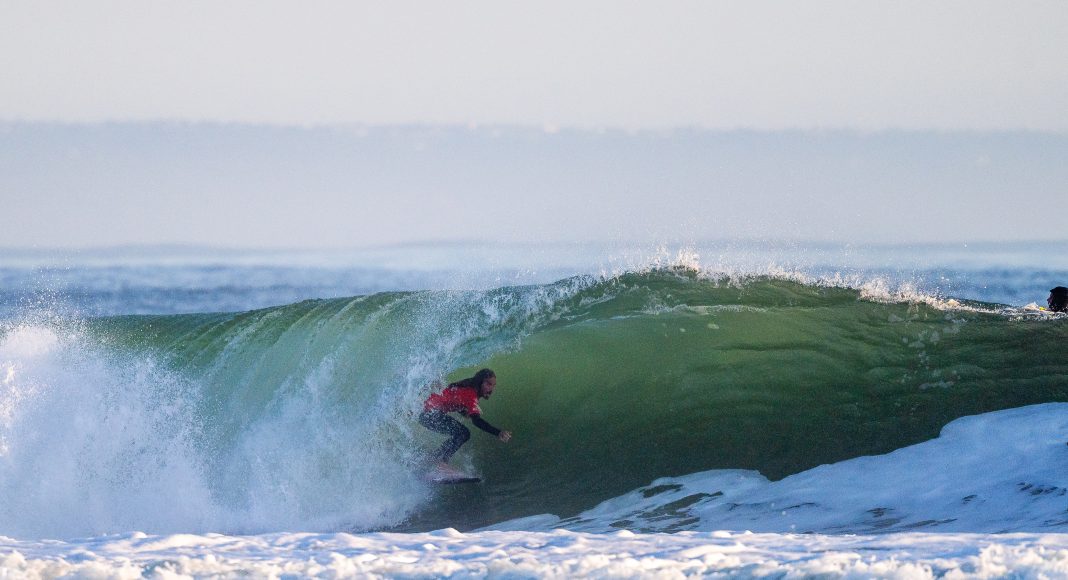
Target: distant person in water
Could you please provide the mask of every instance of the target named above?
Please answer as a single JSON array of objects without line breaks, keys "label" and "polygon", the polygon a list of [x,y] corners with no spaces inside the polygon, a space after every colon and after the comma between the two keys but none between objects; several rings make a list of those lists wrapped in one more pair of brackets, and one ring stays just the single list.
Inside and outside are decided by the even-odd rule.
[{"label": "distant person in water", "polygon": [[1050,311],[1057,312],[1068,312],[1068,288],[1061,286],[1051,289],[1047,302]]},{"label": "distant person in water", "polygon": [[496,375],[491,369],[481,369],[473,376],[450,384],[439,393],[432,393],[424,403],[424,409],[419,418],[420,424],[429,429],[449,436],[435,455],[439,468],[452,470],[448,463],[453,454],[470,438],[470,430],[447,413],[458,412],[469,417],[474,425],[496,437],[503,442],[508,442],[511,437],[510,431],[503,431],[491,425],[480,416],[482,412],[478,405],[478,399],[489,399],[496,387]]}]

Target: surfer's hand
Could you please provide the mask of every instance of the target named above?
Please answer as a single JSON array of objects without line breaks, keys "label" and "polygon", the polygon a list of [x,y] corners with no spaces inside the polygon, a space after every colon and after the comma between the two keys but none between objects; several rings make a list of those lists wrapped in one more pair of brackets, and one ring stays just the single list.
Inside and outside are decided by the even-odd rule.
[{"label": "surfer's hand", "polygon": [[512,435],[510,431],[501,431],[499,435],[498,436],[499,440],[503,442],[508,442],[511,438]]}]

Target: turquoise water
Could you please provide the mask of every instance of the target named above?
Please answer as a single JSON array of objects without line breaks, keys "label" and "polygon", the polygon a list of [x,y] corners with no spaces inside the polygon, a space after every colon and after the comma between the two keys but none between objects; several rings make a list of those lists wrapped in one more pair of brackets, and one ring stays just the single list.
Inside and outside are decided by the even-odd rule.
[{"label": "turquoise water", "polygon": [[[7,375],[2,394],[0,492],[12,499],[0,504],[1,533],[31,535],[97,534],[115,530],[259,532],[277,530],[468,529],[526,515],[552,513],[567,517],[662,477],[726,468],[752,469],[774,480],[825,463],[889,451],[934,437],[941,427],[957,417],[1068,398],[1068,362],[1050,351],[1068,338],[1068,320],[1029,309],[918,291],[874,276],[866,282],[793,273],[726,274],[685,263],[606,275],[578,275],[552,281],[471,289],[398,290],[296,302],[236,312],[86,316],[28,308],[0,329],[0,359]],[[413,420],[435,381],[460,379],[483,365],[497,370],[500,388],[483,406],[487,420],[516,434],[506,445],[476,431],[454,462],[486,480],[478,486],[431,487],[420,480],[421,461],[441,440]]]}]

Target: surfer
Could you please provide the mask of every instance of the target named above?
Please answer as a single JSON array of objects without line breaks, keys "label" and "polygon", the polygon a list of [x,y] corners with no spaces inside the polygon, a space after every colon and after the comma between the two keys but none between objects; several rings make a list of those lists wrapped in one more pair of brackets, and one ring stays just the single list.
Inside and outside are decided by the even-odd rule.
[{"label": "surfer", "polygon": [[505,442],[510,441],[511,433],[497,428],[482,419],[478,399],[489,399],[496,387],[496,375],[491,369],[481,369],[473,376],[450,384],[439,393],[432,393],[424,403],[424,409],[419,418],[420,424],[429,429],[449,436],[434,456],[438,463],[438,468],[453,471],[448,463],[453,454],[470,438],[470,430],[447,413],[458,412],[469,417],[475,426]]},{"label": "surfer", "polygon": [[1055,312],[1068,312],[1068,287],[1060,286],[1051,289],[1047,302],[1050,311]]}]

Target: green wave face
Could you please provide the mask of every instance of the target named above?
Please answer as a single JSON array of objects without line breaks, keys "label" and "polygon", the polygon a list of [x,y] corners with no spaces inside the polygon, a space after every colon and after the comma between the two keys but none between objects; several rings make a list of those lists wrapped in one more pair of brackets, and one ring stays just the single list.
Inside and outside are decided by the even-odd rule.
[{"label": "green wave face", "polygon": [[[265,503],[247,479],[266,463],[270,490],[290,489],[294,515],[324,522],[323,514],[342,513],[354,528],[424,529],[447,526],[470,528],[520,516],[550,512],[566,516],[663,477],[716,468],[753,468],[774,479],[828,462],[888,451],[936,436],[940,427],[956,417],[1068,397],[1068,363],[1063,356],[1068,320],[1008,313],[988,304],[946,309],[924,301],[865,300],[857,290],[766,278],[737,281],[709,280],[684,272],[652,272],[604,280],[574,279],[547,286],[501,289],[484,293],[390,293],[352,299],[315,301],[248,313],[100,319],[92,327],[116,351],[153,354],[199,386],[205,468],[219,501],[245,510]],[[483,476],[483,484],[414,491],[419,459],[441,440],[413,420],[436,377],[458,380],[484,365],[498,372],[498,390],[482,407],[488,421],[515,434],[507,445],[477,430],[455,462]],[[266,437],[283,449],[257,451],[256,438]]]}]

